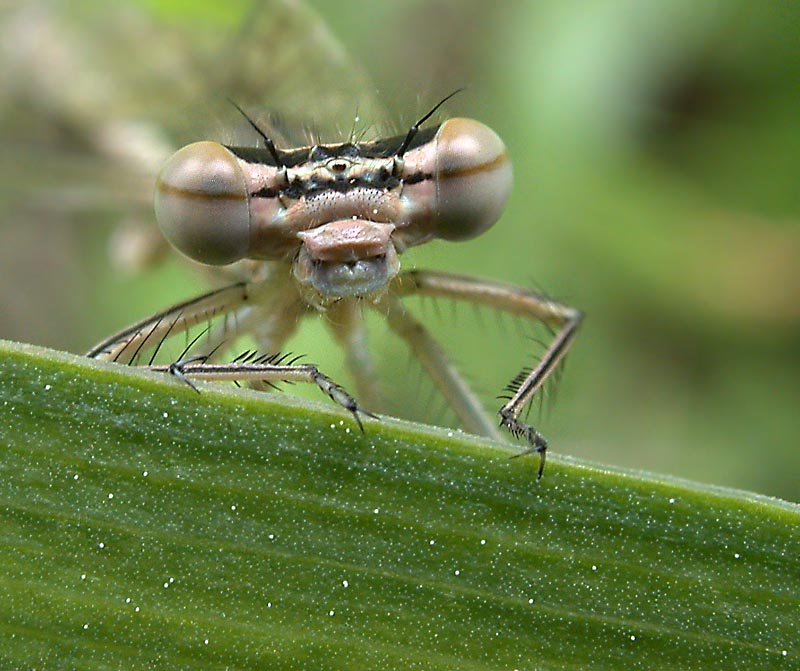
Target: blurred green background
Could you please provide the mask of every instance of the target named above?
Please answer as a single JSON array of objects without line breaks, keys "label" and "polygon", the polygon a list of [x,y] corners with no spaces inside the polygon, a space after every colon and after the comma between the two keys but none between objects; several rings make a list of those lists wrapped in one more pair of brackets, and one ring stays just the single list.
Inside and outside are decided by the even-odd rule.
[{"label": "blurred green background", "polygon": [[[449,113],[479,118],[503,136],[515,166],[516,186],[504,218],[480,239],[460,244],[434,243],[407,253],[403,267],[431,267],[467,272],[536,287],[586,311],[587,319],[553,403],[547,403],[538,424],[556,452],[800,500],[800,189],[800,7],[794,3],[729,1],[476,2],[318,0],[311,4],[375,83],[371,92],[387,106],[392,120],[408,122],[455,87],[472,85],[448,106]],[[99,2],[74,2],[66,15],[53,19],[45,3],[10,3],[0,11],[0,152],[0,336],[80,352],[109,332],[205,287],[201,276],[174,256],[144,273],[122,272],[107,253],[122,223],[151,219],[147,178],[134,199],[126,196],[136,178],[122,178],[108,154],[101,157],[87,129],[114,119],[126,103],[154,118],[167,109],[174,124],[202,115],[204,110],[170,103],[189,96],[174,86],[148,87],[152,62],[165,82],[185,69],[203,86],[203,69],[191,58],[195,28],[214,26],[234,39],[251,3],[155,2],[120,3],[97,19]],[[511,320],[475,319],[471,311],[440,306],[421,312],[490,403],[520,366],[534,362],[530,342]],[[408,354],[376,325],[375,348],[397,414],[448,423],[414,372],[408,374]],[[347,384],[334,348],[311,323],[290,346]],[[134,27],[143,15],[141,38],[119,43],[119,51],[99,59],[91,49],[103,21]],[[265,83],[286,64],[278,57],[263,61]],[[82,39],[57,40],[62,20]],[[126,71],[125,87],[115,86],[115,72]],[[198,139],[187,122],[183,139]]]}]

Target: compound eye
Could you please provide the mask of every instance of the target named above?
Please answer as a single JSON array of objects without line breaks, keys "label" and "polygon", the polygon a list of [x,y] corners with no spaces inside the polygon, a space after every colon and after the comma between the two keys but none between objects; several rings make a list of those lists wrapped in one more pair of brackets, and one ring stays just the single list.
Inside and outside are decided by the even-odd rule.
[{"label": "compound eye", "polygon": [[513,180],[511,164],[503,142],[495,132],[480,122],[463,118],[452,118],[443,123],[436,136],[436,185],[437,191],[436,236],[448,240],[456,241],[470,239],[482,233],[497,221],[510,193]]},{"label": "compound eye", "polygon": [[188,257],[205,264],[222,265],[234,262],[247,256],[250,245],[250,224],[249,197],[245,177],[237,158],[223,145],[213,142],[198,142],[182,148],[168,160],[157,179],[155,195],[155,213],[162,231],[171,244]]}]

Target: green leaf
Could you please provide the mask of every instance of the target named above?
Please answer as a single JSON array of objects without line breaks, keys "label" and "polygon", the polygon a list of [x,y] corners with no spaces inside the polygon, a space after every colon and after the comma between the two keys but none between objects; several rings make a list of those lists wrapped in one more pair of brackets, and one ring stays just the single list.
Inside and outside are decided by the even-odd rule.
[{"label": "green leaf", "polygon": [[514,447],[393,420],[367,421],[362,435],[349,415],[332,404],[303,402],[288,394],[268,395],[217,385],[201,385],[201,395],[168,377],[37,348],[0,342],[0,497],[4,506],[0,523],[0,667],[63,669],[298,669],[800,669],[800,508],[775,500],[582,464],[554,455],[541,482],[535,480],[535,459],[508,460]]}]

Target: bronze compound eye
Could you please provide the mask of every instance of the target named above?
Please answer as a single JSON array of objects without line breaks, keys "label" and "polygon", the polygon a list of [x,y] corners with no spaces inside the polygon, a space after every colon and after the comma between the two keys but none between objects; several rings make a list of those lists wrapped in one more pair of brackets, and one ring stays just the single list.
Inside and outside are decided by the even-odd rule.
[{"label": "bronze compound eye", "polygon": [[250,249],[250,203],[246,180],[240,162],[229,149],[215,142],[205,141],[186,146],[173,155],[164,166],[157,180],[155,195],[155,213],[162,232],[174,247],[193,260],[212,265],[229,264],[248,256]]},{"label": "bronze compound eye", "polygon": [[434,140],[435,150],[435,171],[436,191],[432,225],[435,229],[435,236],[443,239],[456,241],[470,239],[480,234],[492,226],[500,216],[511,190],[513,179],[511,164],[504,143],[494,131],[480,122],[463,118],[453,118],[443,123],[439,129]]}]

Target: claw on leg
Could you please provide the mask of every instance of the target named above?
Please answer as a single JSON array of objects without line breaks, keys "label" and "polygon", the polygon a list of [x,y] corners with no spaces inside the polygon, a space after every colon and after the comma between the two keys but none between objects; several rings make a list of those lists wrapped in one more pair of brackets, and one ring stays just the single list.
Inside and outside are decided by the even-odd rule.
[{"label": "claw on leg", "polygon": [[545,438],[531,426],[521,422],[509,412],[501,410],[501,425],[508,429],[511,434],[518,438],[523,438],[529,443],[529,447],[517,454],[513,455],[509,458],[517,458],[526,455],[535,453],[539,454],[539,465],[537,473],[537,481],[542,478],[546,460],[547,442]]},{"label": "claw on leg", "polygon": [[327,395],[335,402],[347,410],[352,414],[362,433],[364,432],[363,425],[359,413],[378,420],[377,416],[365,410],[358,405],[355,399],[340,386],[334,382],[329,378],[314,368],[312,375],[313,382]]}]

